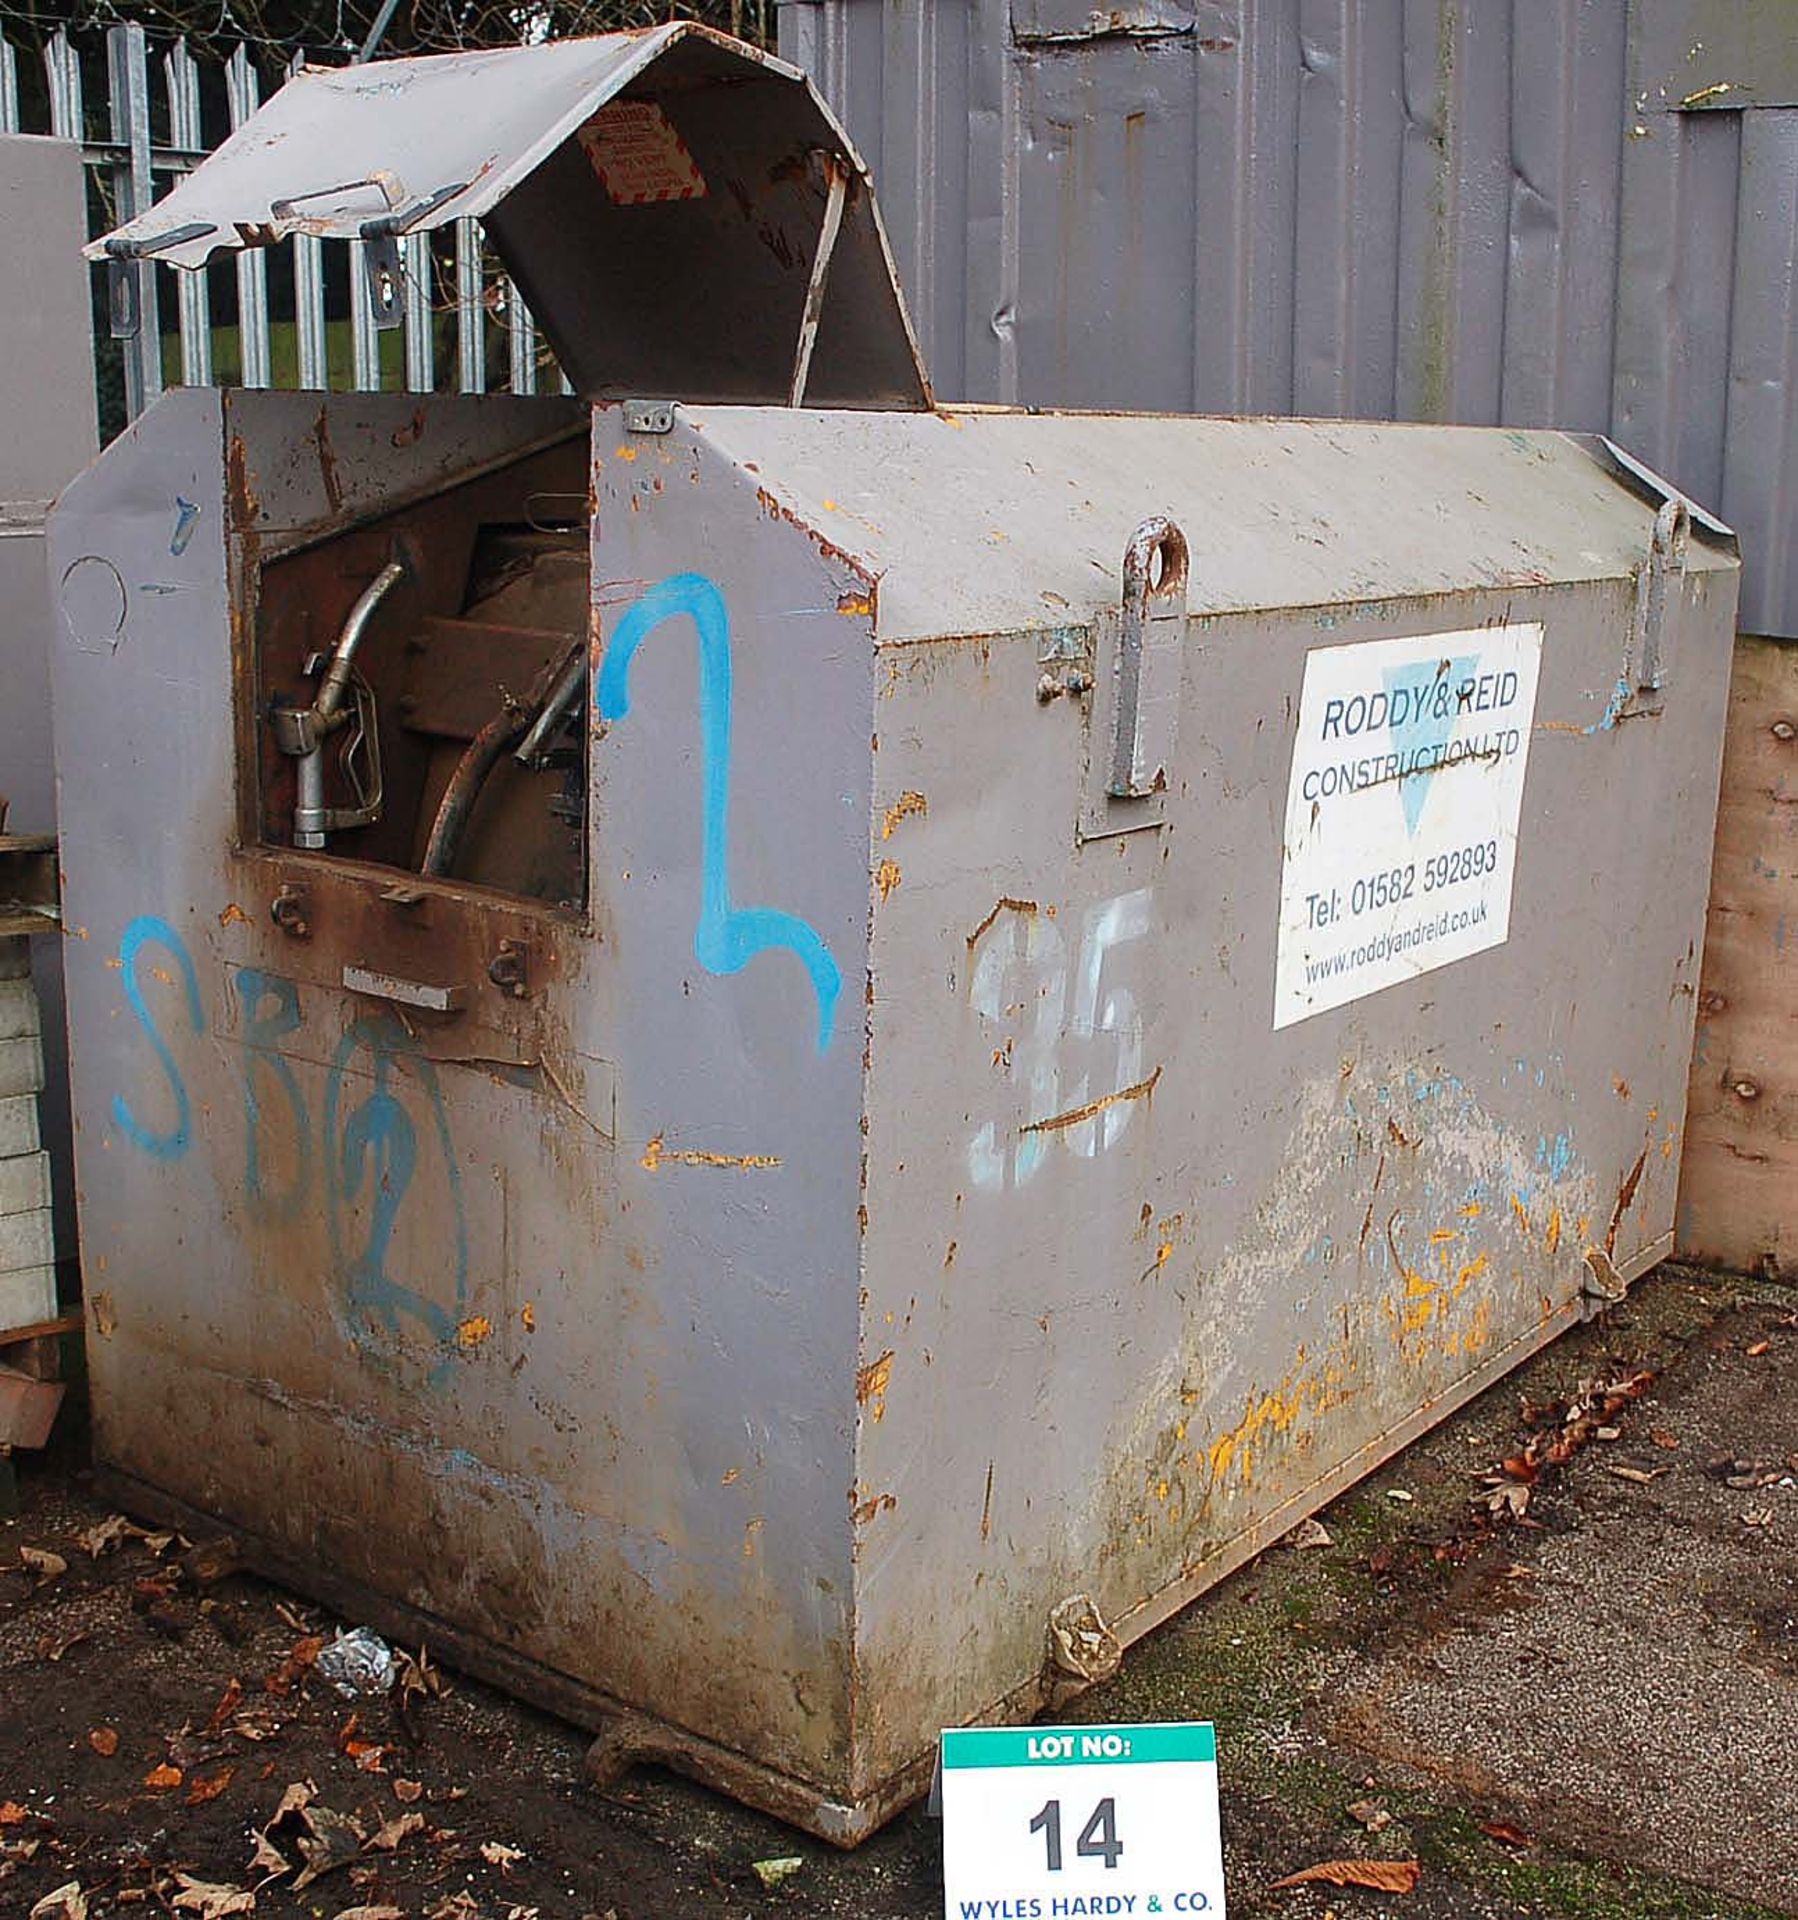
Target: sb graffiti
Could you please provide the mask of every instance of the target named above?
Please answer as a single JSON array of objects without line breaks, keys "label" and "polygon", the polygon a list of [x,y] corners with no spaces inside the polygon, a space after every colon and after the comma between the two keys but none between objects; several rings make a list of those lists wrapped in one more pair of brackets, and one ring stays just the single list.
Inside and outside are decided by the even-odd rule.
[{"label": "sb graffiti", "polygon": [[[352,1316],[365,1328],[399,1339],[404,1321],[423,1331],[448,1362],[466,1312],[470,1262],[467,1214],[449,1115],[435,1066],[395,1018],[383,1013],[354,1020],[333,1051],[317,1116],[283,1044],[303,1025],[299,985],[285,976],[247,967],[234,970],[242,1125],[243,1193],[252,1213],[274,1223],[290,1221],[322,1195],[334,1276]],[[115,1093],[111,1115],[122,1137],[155,1161],[178,1162],[194,1145],[196,1112],[180,1059],[208,1030],[198,974],[186,943],[165,918],[143,914],[126,928],[117,956],[125,1002],[152,1055],[160,1092],[139,1103]],[[402,1239],[436,1247],[433,1275],[443,1275],[428,1292],[395,1275]],[[145,989],[146,977],[176,990],[152,1008]]]}]

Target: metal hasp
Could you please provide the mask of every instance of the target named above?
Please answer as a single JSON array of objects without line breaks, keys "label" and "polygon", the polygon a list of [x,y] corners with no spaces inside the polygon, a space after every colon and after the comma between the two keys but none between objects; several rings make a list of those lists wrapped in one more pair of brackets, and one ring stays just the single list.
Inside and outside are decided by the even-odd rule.
[{"label": "metal hasp", "polygon": [[[883,264],[858,338],[874,223],[861,172],[794,77],[685,28],[600,49],[467,57],[498,132],[467,111],[462,61],[365,69],[314,130],[239,149],[260,187],[168,215],[255,223],[274,201],[390,167],[400,205],[453,178],[478,199],[577,384],[620,402],[189,391],[166,396],[63,495],[50,526],[59,760],[133,776],[64,782],[70,1012],[89,1274],[96,1456],[118,1499],[183,1526],[226,1526],[272,1572],[595,1729],[594,1778],[653,1756],[845,1844],[924,1789],[939,1728],[1050,1707],[1115,1664],[1119,1650],[1660,1259],[1670,1243],[1738,574],[1733,539],[1693,510],[1645,583],[1666,489],[1559,433],[926,408]],[[383,755],[380,817],[317,848],[295,847],[304,720],[363,598],[398,553],[407,565],[352,649]],[[801,323],[823,286],[814,352],[793,399]],[[822,150],[848,168],[834,248]],[[616,256],[642,277],[588,302]],[[545,76],[527,105],[491,74]],[[773,284],[780,325],[741,322]],[[748,386],[762,405],[695,402]]]}]

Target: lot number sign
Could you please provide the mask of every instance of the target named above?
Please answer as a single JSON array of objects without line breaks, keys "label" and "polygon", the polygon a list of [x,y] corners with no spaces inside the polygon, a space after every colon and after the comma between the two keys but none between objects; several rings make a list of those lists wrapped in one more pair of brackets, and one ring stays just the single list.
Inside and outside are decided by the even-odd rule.
[{"label": "lot number sign", "polygon": [[1214,1731],[1210,1723],[952,1730],[942,1735],[945,1920],[1061,1920],[1073,1916],[1115,1916],[1133,1920],[1225,1915]]}]

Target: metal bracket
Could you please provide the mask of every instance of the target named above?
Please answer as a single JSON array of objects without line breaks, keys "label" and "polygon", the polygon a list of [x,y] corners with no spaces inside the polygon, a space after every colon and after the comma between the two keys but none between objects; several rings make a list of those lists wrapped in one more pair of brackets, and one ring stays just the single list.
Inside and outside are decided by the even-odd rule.
[{"label": "metal bracket", "polygon": [[[1184,627],[1188,550],[1184,535],[1171,520],[1158,515],[1139,526],[1125,549],[1120,629],[1115,662],[1116,689],[1113,716],[1111,763],[1107,791],[1114,798],[1142,798],[1163,788],[1167,775],[1165,756],[1172,743],[1171,729],[1145,727],[1151,702],[1149,652],[1153,641],[1172,642],[1176,661]],[[1155,687],[1152,703],[1176,714],[1179,694],[1177,674],[1157,676],[1173,683]]]},{"label": "metal bracket", "polygon": [[141,327],[143,263],[158,253],[218,231],[214,223],[192,222],[144,239],[130,240],[114,236],[105,242],[108,259],[108,303],[110,336],[115,339],[135,339]]},{"label": "metal bracket", "polygon": [[1666,679],[1666,619],[1670,588],[1684,575],[1690,528],[1688,503],[1677,496],[1667,498],[1658,509],[1648,554],[1637,570],[1630,653],[1635,708],[1646,713],[1659,710]]},{"label": "metal bracket", "polygon": [[365,220],[359,230],[365,246],[364,265],[375,328],[379,330],[394,330],[404,323],[403,276],[399,240],[436,209],[466,191],[466,182],[443,187],[402,209]]},{"label": "metal bracket", "polygon": [[625,432],[635,434],[662,435],[672,431],[675,417],[674,402],[642,399],[626,399],[623,404],[623,424]]},{"label": "metal bracket", "polygon": [[821,149],[813,154],[826,174],[826,200],[796,346],[788,404],[795,408],[803,406],[829,274],[845,208],[850,180],[850,169],[837,155]]}]

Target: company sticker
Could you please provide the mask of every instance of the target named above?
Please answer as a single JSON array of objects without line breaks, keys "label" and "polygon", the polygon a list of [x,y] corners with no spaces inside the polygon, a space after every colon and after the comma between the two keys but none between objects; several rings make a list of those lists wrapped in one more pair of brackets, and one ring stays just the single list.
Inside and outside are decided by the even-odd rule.
[{"label": "company sticker", "polygon": [[1520,816],[1536,698],[1543,628],[1531,622],[1312,649],[1307,655],[1286,811],[1273,1025],[1279,1029],[1503,943],[1508,937]]}]

